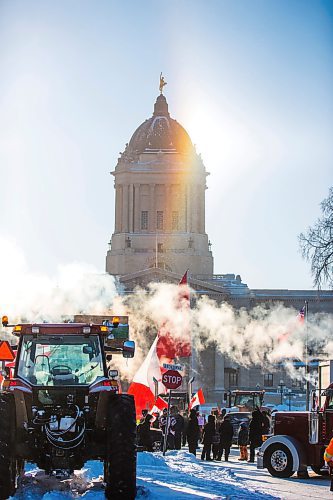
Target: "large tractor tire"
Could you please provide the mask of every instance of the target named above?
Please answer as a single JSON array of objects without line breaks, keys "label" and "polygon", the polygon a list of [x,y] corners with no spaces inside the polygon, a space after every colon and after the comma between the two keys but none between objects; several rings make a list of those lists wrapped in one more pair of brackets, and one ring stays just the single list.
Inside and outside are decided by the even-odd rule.
[{"label": "large tractor tire", "polygon": [[111,394],[109,399],[108,410],[107,451],[107,456],[104,465],[104,480],[106,484],[105,495],[107,499],[117,500],[119,499],[134,500],[136,496],[136,417],[134,400],[133,396],[125,394]]},{"label": "large tractor tire", "polygon": [[294,472],[292,468],[293,468],[293,461],[291,453],[289,449],[283,444],[276,443],[269,446],[265,452],[265,461],[269,472],[273,477],[284,478],[288,478],[292,476]]},{"label": "large tractor tire", "polygon": [[13,396],[10,394],[0,394],[0,500],[5,500],[15,493],[17,485],[17,479],[19,472],[19,465],[14,455],[15,437],[15,405]]}]

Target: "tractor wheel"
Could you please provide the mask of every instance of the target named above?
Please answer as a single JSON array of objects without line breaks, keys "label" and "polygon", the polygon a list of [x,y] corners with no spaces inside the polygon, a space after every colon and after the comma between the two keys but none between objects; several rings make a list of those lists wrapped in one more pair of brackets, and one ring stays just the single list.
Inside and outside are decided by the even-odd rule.
[{"label": "tractor wheel", "polygon": [[104,464],[104,480],[106,484],[105,495],[107,499],[117,500],[119,499],[134,500],[136,496],[136,419],[134,399],[133,396],[125,394],[111,394],[109,399],[108,412],[107,447],[107,455]]},{"label": "tractor wheel", "polygon": [[281,444],[271,444],[265,452],[265,460],[269,473],[274,477],[283,478],[287,478],[293,475],[294,472],[292,468],[293,466],[293,461],[291,453],[289,449],[285,445]]},{"label": "tractor wheel", "polygon": [[19,474],[19,464],[15,457],[13,452],[15,445],[14,437],[15,433],[15,405],[13,397],[11,394],[0,394],[0,500],[5,500],[15,493],[17,484],[17,478]]}]

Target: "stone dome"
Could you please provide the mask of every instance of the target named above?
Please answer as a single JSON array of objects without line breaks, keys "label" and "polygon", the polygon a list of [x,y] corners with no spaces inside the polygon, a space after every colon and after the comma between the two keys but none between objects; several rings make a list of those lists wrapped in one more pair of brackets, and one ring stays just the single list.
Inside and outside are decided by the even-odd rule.
[{"label": "stone dome", "polygon": [[161,94],[157,98],[154,107],[154,112],[152,117],[141,124],[136,130],[131,138],[126,151],[137,154],[144,153],[155,153],[159,151],[167,152],[188,153],[192,152],[194,148],[190,138],[185,129],[175,120],[170,117],[168,110],[168,105],[165,96]]}]

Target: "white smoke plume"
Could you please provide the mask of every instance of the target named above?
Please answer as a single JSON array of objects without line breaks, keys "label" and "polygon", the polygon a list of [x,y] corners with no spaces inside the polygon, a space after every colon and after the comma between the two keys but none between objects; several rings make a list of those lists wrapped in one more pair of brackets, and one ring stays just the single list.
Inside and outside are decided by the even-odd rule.
[{"label": "white smoke plume", "polygon": [[[60,266],[55,276],[37,275],[30,272],[22,251],[11,241],[3,239],[0,243],[0,315],[6,314],[13,323],[21,321],[37,322],[46,321],[55,322],[70,319],[76,314],[113,314],[129,316],[131,338],[136,341],[136,357],[132,360],[125,360],[120,356],[114,356],[114,363],[121,371],[122,377],[130,380],[142,362],[158,330],[167,324],[167,329],[176,338],[181,339],[190,330],[194,349],[201,351],[214,344],[219,351],[240,365],[249,367],[253,364],[268,368],[285,359],[295,359],[304,360],[305,342],[314,346],[321,358],[333,356],[333,316],[326,314],[309,314],[307,328],[299,323],[296,310],[279,305],[270,307],[258,306],[251,310],[235,310],[228,303],[217,304],[206,297],[200,297],[190,309],[180,306],[180,286],[163,283],[152,283],[147,291],[137,288],[133,294],[123,295],[110,275],[100,274],[93,267],[80,263],[76,263]],[[289,373],[294,376],[292,363],[288,363]],[[302,376],[302,372],[297,370],[297,377]],[[2,331],[0,336],[4,338],[6,334]]]}]

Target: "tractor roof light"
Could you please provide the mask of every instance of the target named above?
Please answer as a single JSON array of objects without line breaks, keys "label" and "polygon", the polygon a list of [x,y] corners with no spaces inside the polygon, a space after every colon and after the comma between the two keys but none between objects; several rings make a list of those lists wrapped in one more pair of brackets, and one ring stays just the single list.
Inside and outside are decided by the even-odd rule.
[{"label": "tractor roof light", "polygon": [[14,328],[14,332],[21,332],[22,330],[22,326],[20,325],[15,325]]},{"label": "tractor roof light", "polygon": [[120,321],[119,317],[116,316],[112,318],[112,325],[114,328],[118,327],[118,326],[120,322]]},{"label": "tractor roof light", "polygon": [[101,332],[108,332],[108,327],[105,325],[104,325],[100,327]]},{"label": "tractor roof light", "polygon": [[2,324],[5,328],[8,324],[8,316],[4,315],[3,317],[2,315]]},{"label": "tractor roof light", "polygon": [[91,333],[91,327],[89,326],[83,326],[82,330],[83,334],[88,335]]},{"label": "tractor roof light", "polygon": [[39,334],[40,330],[38,326],[32,326],[31,329],[32,334]]}]

